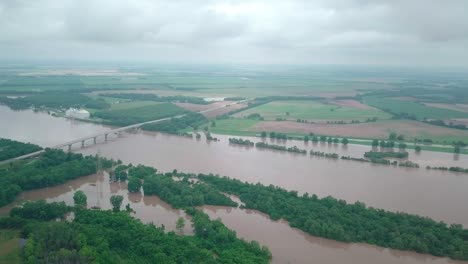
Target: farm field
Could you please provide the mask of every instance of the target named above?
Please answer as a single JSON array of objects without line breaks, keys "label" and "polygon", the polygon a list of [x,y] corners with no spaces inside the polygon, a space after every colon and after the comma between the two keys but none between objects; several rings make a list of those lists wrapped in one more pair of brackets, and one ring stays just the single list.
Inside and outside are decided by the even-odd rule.
[{"label": "farm field", "polygon": [[453,104],[435,103],[424,103],[426,106],[431,107],[445,109],[447,109],[455,111],[464,112],[468,113],[468,104]]},{"label": "farm field", "polygon": [[391,117],[389,114],[377,109],[369,107],[367,109],[354,107],[342,106],[331,104],[325,104],[320,102],[307,100],[308,101],[276,101],[261,105],[236,114],[236,117],[245,117],[251,114],[256,113],[260,114],[265,120],[275,120],[278,118],[289,120],[305,119],[306,120],[321,120],[325,121],[356,120],[364,121],[370,118],[387,119]]},{"label": "farm field", "polygon": [[245,119],[236,119],[232,118],[230,119],[226,119],[216,120],[216,126],[210,128],[210,131],[215,133],[224,134],[240,135],[247,134],[245,135],[251,134],[252,130],[250,129],[255,126],[259,121],[255,120]]},{"label": "farm field", "polygon": [[377,108],[397,114],[407,114],[421,120],[425,118],[432,119],[468,118],[468,113],[466,112],[455,111],[451,109],[446,109],[437,107],[433,107],[427,106],[421,103],[410,101],[406,101],[394,99],[386,98],[368,97],[364,97],[364,103]]},{"label": "farm field", "polygon": [[180,114],[182,114],[187,111],[171,103],[159,103],[161,104],[148,105],[139,107],[99,111],[93,114],[93,117],[97,117],[103,120],[103,123],[111,125],[124,126],[167,117],[174,116]]},{"label": "farm field", "polygon": [[415,139],[432,139],[435,143],[442,144],[449,144],[454,141],[465,140],[468,138],[468,131],[436,126],[416,121],[406,120],[388,120],[369,123],[351,124],[332,124],[318,123],[314,124],[289,121],[261,121],[245,119],[233,119],[225,119],[216,121],[216,127],[210,128],[212,132],[216,133],[238,135],[256,135],[263,131],[272,132],[270,131],[285,133],[292,135],[307,135],[311,133],[319,135],[346,137],[360,139],[387,139],[389,134],[393,132],[404,135],[407,141],[412,141]]},{"label": "farm field", "polygon": [[115,103],[111,104],[110,110],[121,110],[135,108],[148,106],[160,104],[159,102],[149,101],[128,101],[130,102],[125,102]]},{"label": "farm field", "polygon": [[[225,106],[225,105],[233,103],[232,101],[222,101],[220,102],[215,102],[208,105],[203,105],[188,103],[175,103],[176,105],[185,109],[189,111],[196,112],[219,107]],[[236,104],[221,108],[211,111],[202,113],[205,117],[210,118],[214,118],[230,112],[236,110],[244,108],[248,105],[244,103],[238,103],[240,104]]]}]

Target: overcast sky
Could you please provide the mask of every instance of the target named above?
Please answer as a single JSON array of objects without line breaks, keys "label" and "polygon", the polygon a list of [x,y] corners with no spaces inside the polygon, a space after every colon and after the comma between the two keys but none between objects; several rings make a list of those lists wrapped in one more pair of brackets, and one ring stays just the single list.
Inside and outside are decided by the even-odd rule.
[{"label": "overcast sky", "polygon": [[372,64],[384,65],[468,67],[468,0],[327,0],[267,1],[152,0],[0,0],[0,60],[30,59],[39,60],[66,60],[175,62],[289,64]]}]

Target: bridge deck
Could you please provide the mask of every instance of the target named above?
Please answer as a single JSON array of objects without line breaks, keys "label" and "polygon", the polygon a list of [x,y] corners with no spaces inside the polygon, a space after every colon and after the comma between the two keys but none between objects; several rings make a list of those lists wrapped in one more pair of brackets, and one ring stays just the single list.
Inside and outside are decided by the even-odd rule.
[{"label": "bridge deck", "polygon": [[[136,128],[146,124],[155,123],[164,121],[169,120],[173,118],[181,118],[187,114],[183,114],[170,117],[154,120],[144,122],[114,129],[107,131],[98,133],[84,137],[74,140],[63,143],[50,147],[51,148],[55,148],[59,149],[71,145],[85,141],[95,138],[104,136],[108,134],[114,134]],[[44,150],[31,153],[10,159],[0,162],[0,165],[14,161],[31,157],[36,156],[44,152]],[[232,105],[241,103],[249,101],[250,99],[238,101],[230,104],[217,107],[197,112],[199,113],[204,113],[231,106]]]}]

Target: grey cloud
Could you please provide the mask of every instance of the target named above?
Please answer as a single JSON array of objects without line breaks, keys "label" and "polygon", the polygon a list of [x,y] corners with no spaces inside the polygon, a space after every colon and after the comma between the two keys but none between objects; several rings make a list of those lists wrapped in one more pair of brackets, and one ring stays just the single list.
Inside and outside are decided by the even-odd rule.
[{"label": "grey cloud", "polygon": [[241,0],[236,1],[224,0],[183,0],[179,1],[165,0],[124,0],[120,1],[104,0],[0,0],[0,59],[31,58],[46,59],[51,57],[68,58],[120,59],[139,58],[156,60],[181,61],[186,59],[202,62],[224,62],[307,63],[362,63],[424,64],[428,63],[467,67],[468,21],[465,14],[468,9],[468,1],[462,0],[431,1],[415,0],[297,0],[293,1]]}]

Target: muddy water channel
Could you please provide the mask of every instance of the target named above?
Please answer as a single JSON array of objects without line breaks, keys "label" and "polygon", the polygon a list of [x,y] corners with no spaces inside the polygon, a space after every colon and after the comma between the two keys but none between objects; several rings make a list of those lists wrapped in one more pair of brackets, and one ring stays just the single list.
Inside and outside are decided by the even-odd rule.
[{"label": "muddy water channel", "polygon": [[[103,156],[122,160],[127,163],[151,165],[163,171],[175,169],[188,172],[215,173],[252,182],[277,185],[287,189],[316,194],[321,197],[329,195],[352,202],[363,201],[368,205],[389,210],[413,213],[452,223],[458,223],[468,226],[468,191],[468,175],[420,169],[399,168],[348,161],[337,160],[231,145],[227,141],[228,137],[220,136],[220,142],[212,142],[142,131],[115,136],[106,142],[99,141],[95,146],[90,141],[84,149],[74,145],[74,151],[89,154],[99,153]],[[257,241],[269,247],[273,254],[275,263],[462,263],[445,259],[359,244],[347,244],[313,237],[291,228],[284,222],[273,221],[261,213],[236,208],[204,207],[204,211],[214,218],[221,218],[226,225],[236,231],[240,237]],[[71,205],[74,191],[80,189],[87,194],[89,207],[97,204],[102,208],[110,208],[109,195],[119,194],[124,196],[123,207],[128,203],[136,211],[135,216],[146,222],[153,222],[157,225],[164,225],[169,230],[173,230],[178,217],[186,217],[184,213],[171,207],[154,196],[145,197],[140,194],[129,194],[124,183],[109,183],[107,175],[94,175],[75,180],[59,186],[23,193],[15,203],[30,199],[46,199],[50,201],[64,201]],[[67,120],[29,111],[14,112],[0,106],[0,137],[28,141],[46,146],[81,137],[108,129],[102,126]],[[410,150],[410,159],[423,165],[468,167],[468,159],[465,154],[455,158],[452,154],[429,152],[422,152],[418,157]],[[344,148],[339,145],[317,144],[289,141],[286,145],[358,157],[371,147],[352,145]],[[0,214],[5,214],[10,207],[0,208]],[[192,234],[188,223],[183,233]]]},{"label": "muddy water channel", "polygon": [[[79,178],[68,182],[64,184],[48,188],[24,192],[19,196],[13,204],[0,208],[0,215],[6,215],[11,208],[27,200],[33,200],[44,199],[50,202],[56,202],[63,201],[69,205],[73,205],[73,195],[75,191],[82,190],[87,196],[87,208],[97,206],[103,209],[113,209],[109,199],[113,195],[122,195],[124,198],[121,209],[123,210],[128,203],[134,211],[133,216],[140,219],[146,223],[153,223],[157,226],[165,225],[166,230],[175,230],[175,225],[178,218],[183,216],[189,223],[189,219],[182,210],[173,209],[170,205],[161,200],[156,196],[144,196],[140,193],[129,193],[127,189],[127,184],[118,182],[110,182],[108,173],[104,172],[103,173]],[[191,234],[193,233],[190,225],[185,225],[184,234]]]},{"label": "muddy water channel", "polygon": [[[287,189],[316,194],[320,197],[331,196],[352,202],[361,201],[370,206],[393,211],[403,211],[417,214],[452,223],[458,223],[468,227],[468,191],[468,175],[414,168],[404,168],[340,160],[332,160],[319,157],[260,149],[229,144],[226,136],[218,136],[221,141],[208,143],[204,140],[199,140],[169,135],[146,132],[141,132],[134,134],[124,134],[112,142],[88,146],[83,149],[77,148],[76,150],[85,154],[95,154],[99,151],[104,156],[119,159],[126,163],[141,163],[155,167],[163,171],[175,170],[199,173],[214,173],[252,182],[277,185]],[[348,146],[346,150],[340,146],[316,145],[310,144],[304,147],[303,142],[288,142],[289,145],[295,144],[302,148],[338,153],[342,155],[361,156],[369,147],[364,146]],[[428,153],[422,153],[430,163],[433,156],[434,162],[438,161],[440,156],[446,156],[449,163],[460,163],[459,166],[467,166],[466,156],[460,156],[458,161],[453,161],[453,155],[444,153]]]}]

